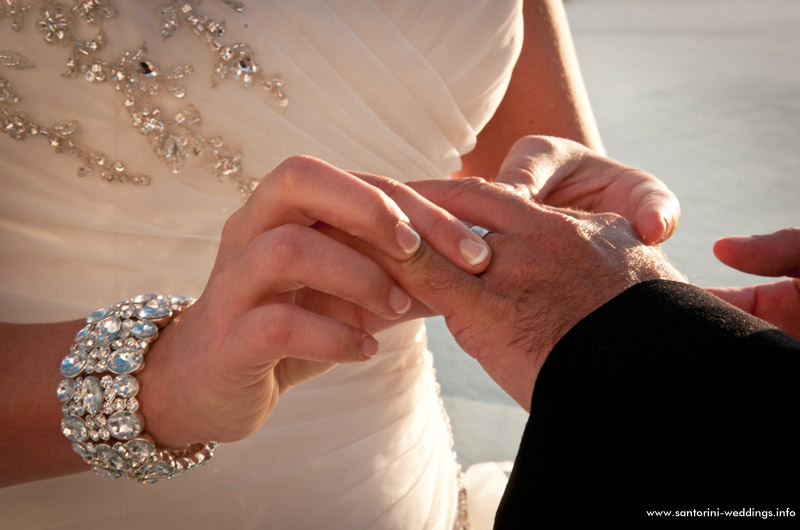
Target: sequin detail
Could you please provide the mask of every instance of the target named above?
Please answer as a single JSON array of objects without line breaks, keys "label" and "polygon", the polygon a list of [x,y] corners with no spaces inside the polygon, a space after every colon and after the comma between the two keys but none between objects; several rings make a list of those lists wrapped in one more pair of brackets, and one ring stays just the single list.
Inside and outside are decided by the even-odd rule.
[{"label": "sequin detail", "polygon": [[[35,7],[39,8],[35,28],[46,43],[70,50],[63,77],[82,78],[87,82],[112,84],[121,95],[122,103],[134,128],[148,138],[154,153],[174,173],[179,173],[190,158],[197,158],[210,173],[221,181],[233,181],[245,201],[258,186],[258,181],[243,174],[243,154],[236,148],[226,145],[222,137],[202,132],[200,112],[190,104],[174,105],[187,97],[187,91],[180,81],[195,70],[190,64],[179,64],[163,69],[149,57],[144,43],[129,49],[113,60],[102,59],[101,53],[108,40],[102,26],[104,20],[116,17],[118,12],[110,0],[75,0],[71,7],[52,0],[6,0],[0,9],[0,20],[10,18],[13,31],[22,29],[26,13]],[[197,2],[171,1],[162,4],[156,13],[162,36],[169,39],[180,27],[186,27],[212,51],[214,59],[212,86],[228,79],[236,81],[245,88],[259,87],[275,100],[281,113],[289,103],[283,90],[283,80],[279,75],[266,73],[254,60],[254,51],[244,42],[225,44],[219,40],[225,33],[224,25],[196,11]],[[46,127],[21,110],[19,97],[14,94],[7,79],[0,77],[0,119],[3,131],[18,141],[35,135],[46,139],[56,152],[70,154],[83,162],[77,173],[82,177],[97,173],[105,181],[146,185],[151,182],[150,176],[129,174],[123,161],[110,161],[103,153],[77,143],[77,121],[62,121]],[[0,66],[18,69],[30,68],[34,65],[19,53],[0,50]],[[92,38],[81,40],[75,39],[77,23],[97,28]],[[226,0],[221,0],[233,10],[242,12],[242,3]]]}]

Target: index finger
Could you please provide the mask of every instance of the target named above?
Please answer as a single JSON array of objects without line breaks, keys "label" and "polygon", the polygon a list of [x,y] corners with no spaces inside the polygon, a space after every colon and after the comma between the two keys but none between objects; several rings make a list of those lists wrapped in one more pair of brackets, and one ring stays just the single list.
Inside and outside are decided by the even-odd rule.
[{"label": "index finger", "polygon": [[410,216],[414,225],[426,242],[435,248],[438,252],[463,269],[475,274],[483,272],[489,264],[491,251],[487,243],[447,210],[435,204],[414,191],[411,187],[384,177],[361,173],[353,173],[366,182],[381,189]]},{"label": "index finger", "polygon": [[296,224],[310,226],[319,221],[323,221],[367,242],[384,252],[400,260],[407,259],[418,250],[421,239],[404,212],[385,193],[350,174],[319,160],[309,157],[296,156],[285,161],[268,174],[245,205],[231,217],[225,228],[225,238],[242,243],[249,242],[265,231],[286,224]]}]

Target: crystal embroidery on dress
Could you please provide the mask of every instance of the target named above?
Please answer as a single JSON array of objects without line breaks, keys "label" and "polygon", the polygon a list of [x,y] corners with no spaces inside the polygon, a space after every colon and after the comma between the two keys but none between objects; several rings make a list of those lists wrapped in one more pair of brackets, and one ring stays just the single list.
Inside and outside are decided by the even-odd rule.
[{"label": "crystal embroidery on dress", "polygon": [[[164,94],[180,102],[188,93],[179,81],[194,71],[191,64],[179,64],[165,70],[148,58],[145,44],[132,48],[110,61],[99,56],[108,39],[102,28],[103,20],[115,17],[117,12],[110,0],[75,0],[71,8],[53,0],[7,0],[0,10],[0,19],[10,18],[12,30],[21,31],[26,13],[37,6],[40,13],[35,25],[46,43],[71,49],[63,76],[69,78],[83,77],[86,82],[112,84],[122,96],[123,105],[133,125],[139,133],[149,138],[154,152],[174,173],[179,173],[189,157],[197,157],[204,161],[205,168],[221,181],[233,181],[245,201],[258,185],[258,181],[242,174],[243,155],[239,150],[226,145],[220,136],[209,136],[200,130],[200,112],[192,104],[179,105],[175,112],[166,111],[170,103]],[[226,79],[237,80],[244,87],[259,86],[276,101],[281,113],[288,104],[281,76],[267,73],[253,60],[254,52],[245,42],[223,44],[217,39],[225,34],[224,25],[196,12],[192,2],[169,0],[156,11],[162,36],[169,38],[182,26],[189,28],[215,55],[213,86]],[[148,175],[129,175],[123,162],[110,160],[102,153],[79,144],[75,137],[79,127],[75,121],[60,121],[49,128],[34,120],[19,106],[20,99],[12,90],[8,80],[0,76],[0,118],[3,132],[18,140],[38,136],[46,139],[57,152],[70,154],[82,162],[77,175],[82,177],[97,173],[105,181],[146,185],[152,181]],[[10,68],[21,69],[32,67],[32,63],[22,55],[11,51],[0,51],[0,65]],[[83,40],[73,38],[79,22],[99,27],[94,38]],[[229,0],[220,0],[237,12],[242,12],[242,4]]]}]

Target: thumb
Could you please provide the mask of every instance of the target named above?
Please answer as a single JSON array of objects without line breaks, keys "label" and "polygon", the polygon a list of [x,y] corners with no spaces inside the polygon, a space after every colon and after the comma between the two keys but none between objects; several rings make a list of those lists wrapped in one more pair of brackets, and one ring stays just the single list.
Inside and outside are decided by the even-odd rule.
[{"label": "thumb", "polygon": [[544,136],[526,136],[518,140],[511,148],[502,163],[494,182],[510,185],[527,197],[534,198],[539,195],[545,195],[561,181],[556,175],[567,175],[573,171],[579,166],[584,155],[588,151],[577,143],[562,139],[555,139]]},{"label": "thumb", "polygon": [[795,227],[781,230],[770,234],[762,235],[726,237],[717,241],[713,248],[714,253],[719,260],[725,264],[740,271],[763,276],[779,276],[800,277],[800,228]]},{"label": "thumb", "polygon": [[[667,240],[674,232],[681,216],[680,205],[675,195],[665,187],[656,185],[652,182],[648,182],[649,189],[645,195],[641,197],[635,207],[635,212],[633,220],[633,224],[643,241],[647,244],[656,244]],[[661,184],[657,180],[655,184]]]}]

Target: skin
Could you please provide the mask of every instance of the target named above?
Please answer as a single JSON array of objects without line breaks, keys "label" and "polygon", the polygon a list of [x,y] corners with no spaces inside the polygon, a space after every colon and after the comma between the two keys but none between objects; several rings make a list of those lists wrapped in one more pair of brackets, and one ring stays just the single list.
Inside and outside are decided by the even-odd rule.
[{"label": "skin", "polygon": [[[478,263],[467,262],[460,252],[464,238],[485,249],[485,243],[452,215],[428,202],[413,209],[421,213],[413,222],[385,193],[355,177],[315,159],[294,156],[267,175],[252,198],[226,222],[215,267],[200,299],[165,328],[146,356],[147,368],[140,373],[140,411],[146,419],[146,430],[162,447],[178,447],[200,440],[234,441],[246,436],[262,425],[282,392],[341,363],[363,362],[376,353],[378,345],[371,335],[395,321],[416,317],[409,297],[385,271],[363,255],[316,229],[325,225],[399,260],[409,259],[419,248],[421,236],[473,274],[482,271],[489,262],[488,247]],[[3,485],[86,470],[57,429],[62,415],[53,391],[61,378],[58,367],[82,321],[51,324],[2,326],[4,351],[0,358],[5,387],[15,399],[5,401],[2,411],[5,435],[0,440],[0,474]],[[319,274],[320,252],[332,274]]]},{"label": "skin", "polygon": [[[411,183],[412,192],[393,195],[400,206],[417,192],[462,219],[492,230],[486,238],[493,250],[492,264],[478,276],[466,274],[454,267],[426,245],[411,259],[401,263],[384,256],[375,256],[408,292],[445,318],[448,327],[458,342],[511,397],[527,410],[537,375],[548,354],[563,335],[592,311],[636,283],[653,279],[684,280],[681,274],[671,266],[656,247],[644,244],[629,221],[614,213],[598,214],[543,205],[513,186],[498,182],[489,183],[480,179],[464,179],[457,181],[430,181]],[[575,142],[536,137],[521,139],[512,149],[501,170],[500,175],[540,172],[540,157],[530,155],[538,148],[555,145],[579,159],[589,150]],[[609,159],[591,158],[595,170],[626,173],[631,169]],[[635,219],[639,210],[650,208],[646,193],[629,213]]]},{"label": "skin", "polygon": [[741,237],[728,237],[718,240],[714,246],[714,253],[721,262],[740,271],[761,276],[774,277],[787,276],[787,279],[767,284],[744,287],[710,288],[708,291],[747,312],[772,324],[800,341],[800,228],[795,227],[780,230],[770,234]]},{"label": "skin", "polygon": [[[255,197],[226,224],[213,274],[199,302],[166,327],[147,357],[147,368],[142,372],[140,400],[147,431],[163,446],[177,446],[200,440],[232,441],[247,436],[264,422],[282,392],[340,362],[363,362],[376,349],[371,334],[395,322],[429,314],[430,309],[416,301],[400,316],[395,308],[407,305],[404,291],[381,267],[346,249],[358,245],[400,261],[414,257],[399,245],[397,228],[409,220],[424,241],[470,274],[484,270],[491,255],[455,217],[418,196],[401,211],[392,197],[401,187],[390,188],[389,193],[363,187],[338,169],[297,156],[272,171],[259,189],[280,191],[280,200]],[[499,110],[479,136],[476,149],[463,157],[463,169],[456,176],[482,175],[493,179],[513,141],[525,134],[548,134],[566,137],[603,151],[579,73],[562,8],[556,0],[529,0],[524,3],[525,39],[520,60]],[[0,378],[12,399],[2,401],[0,417],[6,433],[0,440],[0,486],[87,470],[57,430],[62,415],[53,392],[60,378],[57,369],[82,321],[29,325],[0,324]],[[562,185],[543,186],[548,177],[523,178],[508,182],[539,200],[591,203],[600,209],[609,202],[626,203],[636,178],[612,189],[607,179],[596,184],[584,183],[580,196],[569,196],[570,180],[552,172]],[[673,229],[679,214],[674,196],[664,196],[655,208]],[[319,275],[317,249],[324,246],[328,264],[335,260],[339,280]],[[306,201],[339,194],[344,201],[321,201],[353,206],[334,211]],[[190,352],[200,352],[194,359],[192,377],[187,377],[183,362]],[[170,381],[199,381],[198,386],[170,385]],[[646,239],[656,241],[670,235],[667,229]],[[342,212],[364,212],[358,219],[342,217]],[[315,174],[313,187],[302,179]]]}]

